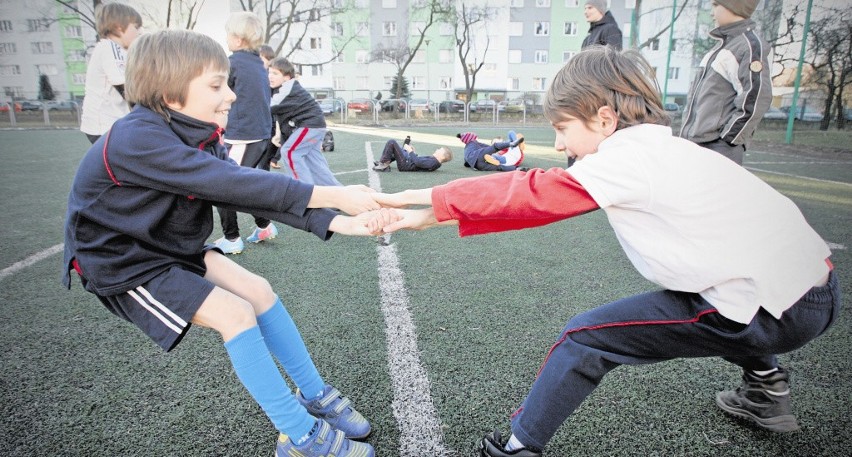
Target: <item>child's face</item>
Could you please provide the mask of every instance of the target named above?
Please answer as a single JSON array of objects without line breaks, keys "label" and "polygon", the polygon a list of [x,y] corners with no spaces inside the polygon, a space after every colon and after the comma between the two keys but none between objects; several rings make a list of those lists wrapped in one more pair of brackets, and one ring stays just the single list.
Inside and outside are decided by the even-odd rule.
[{"label": "child's face", "polygon": [[129,23],[125,30],[116,35],[116,40],[121,47],[127,50],[132,43],[140,34],[140,27],[134,23]]},{"label": "child's face", "polygon": [[228,72],[208,68],[202,74],[190,81],[185,104],[181,105],[168,101],[167,106],[176,111],[201,121],[215,123],[224,128],[227,124],[228,111],[236,96],[227,84]]},{"label": "child's face", "polygon": [[716,22],[717,26],[721,27],[733,23],[742,19],[735,15],[729,10],[723,6],[715,2],[712,2],[711,14]]},{"label": "child's face", "polygon": [[564,152],[569,159],[574,158],[580,160],[586,156],[597,152],[598,146],[606,137],[605,133],[599,129],[588,126],[590,125],[594,126],[600,123],[600,119],[596,116],[587,123],[581,120],[571,117],[552,124],[556,133],[555,148],[559,151]]},{"label": "child's face", "polygon": [[276,68],[270,67],[268,70],[268,75],[270,87],[275,88],[280,86],[286,81],[286,77]]}]

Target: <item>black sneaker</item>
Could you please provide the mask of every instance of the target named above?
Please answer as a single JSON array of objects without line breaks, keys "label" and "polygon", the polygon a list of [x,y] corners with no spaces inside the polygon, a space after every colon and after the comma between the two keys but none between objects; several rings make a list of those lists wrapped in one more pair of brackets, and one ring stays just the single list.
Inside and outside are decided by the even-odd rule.
[{"label": "black sneaker", "polygon": [[410,136],[406,136],[405,141],[404,139],[403,145],[407,145],[411,143],[411,138]]},{"label": "black sneaker", "polygon": [[485,435],[479,444],[479,453],[480,457],[542,457],[541,451],[526,447],[510,451],[505,450],[505,444],[502,440],[501,434],[496,430],[490,434]]},{"label": "black sneaker", "polygon": [[743,384],[734,391],[727,391],[719,392],[716,396],[716,404],[727,413],[755,422],[758,426],[774,432],[792,432],[800,429],[796,419],[792,413],[791,406],[789,384],[789,373],[780,367],[777,372],[765,377],[760,377],[744,369]]}]

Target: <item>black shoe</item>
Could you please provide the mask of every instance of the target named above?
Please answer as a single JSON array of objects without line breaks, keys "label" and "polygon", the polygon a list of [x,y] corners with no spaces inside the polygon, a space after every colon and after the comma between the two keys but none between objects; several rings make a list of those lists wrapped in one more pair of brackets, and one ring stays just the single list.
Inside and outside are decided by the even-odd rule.
[{"label": "black shoe", "polygon": [[410,136],[406,136],[405,141],[404,139],[403,145],[407,145],[411,143],[411,138]]},{"label": "black shoe", "polygon": [[480,457],[542,457],[541,451],[530,448],[523,448],[510,451],[505,451],[505,444],[502,440],[501,434],[496,430],[490,434],[485,435],[479,444]]},{"label": "black shoe", "polygon": [[530,170],[530,168],[528,167],[518,167],[515,169],[519,171],[526,172]]},{"label": "black shoe", "polygon": [[716,396],[716,402],[719,407],[729,414],[755,422],[758,426],[774,432],[792,432],[800,429],[791,409],[789,382],[789,376],[786,370],[780,368],[777,372],[765,377],[760,377],[744,369],[742,385],[734,391],[727,391],[719,392]]},{"label": "black shoe", "polygon": [[524,142],[524,138],[523,135],[518,135],[516,140],[510,143],[510,147],[515,147],[519,145]]}]

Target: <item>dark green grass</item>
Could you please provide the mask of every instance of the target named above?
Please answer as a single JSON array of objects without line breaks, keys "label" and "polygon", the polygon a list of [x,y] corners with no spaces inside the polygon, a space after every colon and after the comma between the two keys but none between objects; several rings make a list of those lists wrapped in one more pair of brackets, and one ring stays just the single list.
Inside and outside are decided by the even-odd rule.
[{"label": "dark green grass", "polygon": [[[1,455],[271,455],[276,432],[235,378],[217,334],[195,327],[173,353],[165,354],[132,326],[111,315],[77,285],[65,292],[58,283],[60,255],[55,255],[0,281],[0,345]],[[522,401],[544,356],[569,317],[602,303],[655,288],[636,273],[623,254],[602,212],[540,228],[460,239],[452,228],[394,234],[417,334],[421,360],[431,382],[432,398],[441,420],[447,446],[459,455],[473,455],[474,442],[493,427],[508,431],[508,417]],[[804,430],[790,435],[769,434],[722,414],[713,403],[714,392],[739,384],[738,370],[719,359],[683,360],[614,370],[560,430],[545,452],[547,456],[722,455],[776,456],[781,455],[836,456],[849,454],[852,401],[850,311],[845,307],[835,325],[820,338],[780,359],[793,373],[794,407]],[[399,434],[391,408],[392,393],[378,283],[375,239],[337,236],[324,243],[312,236],[280,225],[279,239],[248,248],[234,260],[268,279],[291,311],[322,374],[353,399],[376,428],[369,440],[381,456],[397,456]],[[87,142],[79,131],[0,132],[3,200],[1,269],[62,241],[62,222],[69,184]],[[824,239],[847,247],[832,254],[844,291],[851,291],[852,193],[849,186],[761,173],[760,177],[793,199]],[[325,156],[344,184],[367,184],[366,140],[377,159],[386,138],[336,133],[337,149]],[[433,173],[380,173],[384,191],[435,185],[457,178],[481,175],[462,166],[460,147],[454,160]],[[529,142],[553,143],[548,129],[525,129]],[[558,166],[553,157],[528,157],[528,166]],[[254,227],[250,215],[239,216],[244,237]],[[781,172],[804,175],[812,170],[791,164]],[[435,145],[421,144],[411,134],[420,154],[431,152]],[[479,129],[482,138],[505,132]]]}]

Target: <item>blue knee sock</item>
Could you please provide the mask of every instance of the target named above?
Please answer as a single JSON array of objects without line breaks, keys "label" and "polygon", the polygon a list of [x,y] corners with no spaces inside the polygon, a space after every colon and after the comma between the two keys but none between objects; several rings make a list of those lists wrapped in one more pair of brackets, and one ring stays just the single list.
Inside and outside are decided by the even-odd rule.
[{"label": "blue knee sock", "polygon": [[325,384],[318,372],[309,354],[302,338],[294,322],[279,297],[270,309],[257,317],[258,325],[269,350],[276,357],[302,393],[305,398],[310,399],[318,397],[323,391]]},{"label": "blue knee sock", "polygon": [[261,407],[279,431],[291,438],[294,442],[309,435],[316,421],[295,399],[268,350],[265,344],[259,328],[255,326],[239,334],[224,344],[237,376],[255,400]]}]

